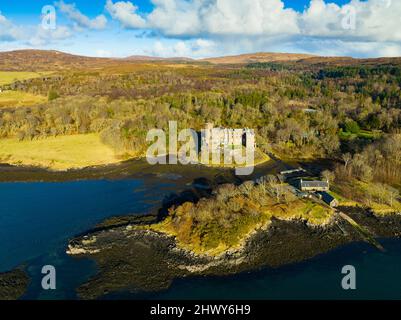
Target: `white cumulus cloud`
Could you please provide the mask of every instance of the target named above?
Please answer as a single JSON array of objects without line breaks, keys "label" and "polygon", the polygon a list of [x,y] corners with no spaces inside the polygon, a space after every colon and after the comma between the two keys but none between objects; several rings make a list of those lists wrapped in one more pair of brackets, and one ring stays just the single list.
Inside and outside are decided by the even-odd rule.
[{"label": "white cumulus cloud", "polygon": [[299,32],[297,22],[297,14],[293,9],[284,9],[284,4],[279,0],[244,0],[236,2],[228,0],[151,0],[155,7],[151,13],[141,16],[138,12],[138,7],[129,1],[115,3],[111,0],[107,0],[106,8],[114,19],[118,20],[126,28],[147,28],[155,30],[166,36],[202,36],[207,35],[214,36],[259,35],[293,34]]},{"label": "white cumulus cloud", "polygon": [[46,45],[53,42],[67,39],[72,37],[72,32],[68,27],[60,25],[55,28],[57,29],[44,29],[40,24],[32,34],[34,35],[25,40],[30,45],[36,47]]},{"label": "white cumulus cloud", "polygon": [[123,27],[128,28],[136,29],[145,28],[146,24],[145,20],[139,15],[137,13],[138,7],[134,5],[128,1],[127,2],[121,1],[114,3],[110,0],[107,0],[106,5],[107,10],[110,14],[112,18],[117,20],[121,23]]},{"label": "white cumulus cloud", "polygon": [[130,1],[119,1],[107,0],[106,8],[114,19],[120,22],[124,28],[150,30],[160,37],[172,38],[184,43],[191,49],[192,55],[196,55],[194,43],[197,39],[207,40],[214,44],[207,49],[203,49],[203,53],[208,50],[210,55],[253,51],[270,51],[284,49],[300,52],[342,54],[352,53],[358,56],[375,55],[388,56],[397,54],[401,48],[401,0],[350,0],[347,4],[339,5],[323,0],[312,0],[302,13],[286,7],[282,0],[243,0],[239,1],[225,0],[151,0],[154,6],[150,13],[141,13],[139,8]]},{"label": "white cumulus cloud", "polygon": [[64,40],[72,36],[72,32],[67,26],[59,25],[54,29],[44,29],[41,24],[32,26],[17,26],[0,13],[0,42],[8,43],[7,45],[3,45],[3,48],[11,48],[21,47],[23,48],[27,46],[34,47],[38,47],[46,45],[56,41]]},{"label": "white cumulus cloud", "polygon": [[[137,43],[143,43],[143,47],[134,50],[159,56],[179,56],[202,57],[236,54],[261,51],[310,53],[320,55],[349,55],[357,57],[401,56],[401,0],[350,0],[345,4],[339,5],[330,0],[311,0],[302,12],[286,7],[282,0],[151,0],[153,7],[149,12],[142,11],[136,0],[105,0],[105,12],[123,28],[132,30],[132,41],[141,38]],[[73,31],[89,30],[87,36],[91,36],[91,30],[103,30],[116,24],[109,24],[104,14],[91,18],[82,13],[71,0],[57,0],[56,5],[59,11],[73,22],[73,26],[57,25],[56,30],[45,30],[37,26],[16,25],[0,13],[0,41],[11,45],[21,43],[38,46],[49,46],[74,37]],[[99,56],[108,56],[107,51],[93,53]],[[129,42],[121,46],[129,46]]]},{"label": "white cumulus cloud", "polygon": [[12,41],[20,39],[23,35],[22,29],[15,25],[10,21],[0,12],[0,41]]},{"label": "white cumulus cloud", "polygon": [[371,0],[365,1],[353,0],[348,4],[341,6],[331,3],[327,3],[323,0],[311,0],[309,8],[299,17],[300,28],[303,35],[326,37],[337,37],[345,39],[357,39],[375,41],[401,41],[401,28],[399,27],[401,20],[401,1],[389,0]]},{"label": "white cumulus cloud", "polygon": [[82,13],[76,8],[75,4],[67,4],[62,0],[57,2],[56,1],[56,5],[62,13],[63,13],[77,25],[75,26],[82,28],[86,28],[98,30],[106,28],[107,22],[107,18],[103,15],[99,15],[93,19],[91,19]]}]

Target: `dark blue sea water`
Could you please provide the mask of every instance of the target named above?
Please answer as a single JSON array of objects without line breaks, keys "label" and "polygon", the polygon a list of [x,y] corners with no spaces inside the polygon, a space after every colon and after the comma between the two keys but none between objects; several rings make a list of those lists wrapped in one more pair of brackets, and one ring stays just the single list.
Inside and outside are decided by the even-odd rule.
[{"label": "dark blue sea water", "polygon": [[[74,288],[97,270],[95,264],[88,260],[80,260],[72,259],[64,253],[69,239],[89,229],[106,218],[117,215],[140,214],[147,213],[153,209],[158,208],[164,197],[170,194],[173,189],[177,189],[173,181],[166,183],[146,183],[141,180],[119,180],[117,181],[88,181],[57,183],[0,183],[0,272],[9,270],[24,263],[33,279],[31,287],[27,295],[29,299],[44,298],[74,298]],[[57,272],[57,290],[53,292],[43,292],[40,288],[41,269],[43,265],[55,265]]]},{"label": "dark blue sea water", "polygon": [[[151,299],[220,299],[289,300],[344,299],[401,299],[401,240],[388,239],[380,241],[387,250],[384,254],[364,243],[354,243],[304,262],[275,269],[269,269],[228,277],[202,278],[178,280],[174,284],[168,291],[162,293],[142,295],[142,298]],[[342,277],[341,270],[346,265],[353,265],[356,269],[356,290],[346,291],[342,289],[341,284]]]},{"label": "dark blue sea water", "polygon": [[[117,181],[91,181],[56,183],[0,183],[0,273],[24,263],[33,280],[24,299],[75,299],[74,289],[96,272],[96,266],[92,261],[84,259],[79,260],[70,258],[64,253],[68,239],[90,228],[107,217],[135,213],[142,214],[159,207],[162,199],[173,191],[180,191],[185,187],[172,180],[167,183],[153,182],[149,183],[141,180],[121,180]],[[229,277],[178,279],[168,291],[153,294],[120,294],[112,297],[128,299],[279,299],[401,299],[401,241],[392,239],[380,240],[387,252],[380,252],[364,243],[354,243],[304,262],[276,269],[267,269]],[[47,264],[54,265],[57,271],[57,291],[43,291],[40,286],[42,266]],[[344,291],[341,287],[341,270],[344,265],[354,265],[357,271],[357,291]]]}]

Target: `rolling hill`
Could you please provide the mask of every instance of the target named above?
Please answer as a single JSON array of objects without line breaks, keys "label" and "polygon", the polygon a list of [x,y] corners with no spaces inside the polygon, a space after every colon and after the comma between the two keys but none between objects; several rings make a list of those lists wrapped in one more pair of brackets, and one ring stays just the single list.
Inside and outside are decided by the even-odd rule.
[{"label": "rolling hill", "polygon": [[0,52],[0,71],[32,71],[55,70],[71,69],[72,68],[76,69],[88,67],[93,67],[106,65],[113,59],[79,56],[57,51],[35,50],[16,50],[18,51]]},{"label": "rolling hill", "polygon": [[132,61],[157,61],[176,62],[192,62],[196,60],[190,58],[184,57],[176,57],[166,58],[150,56],[134,55],[135,56],[130,56],[126,58],[125,58],[121,60]]},{"label": "rolling hill", "polygon": [[136,66],[154,64],[194,64],[229,65],[237,65],[253,63],[287,63],[305,67],[312,66],[316,67],[325,66],[344,66],[358,64],[401,64],[401,58],[356,59],[349,57],[325,57],[303,54],[279,53],[258,53],[202,59],[197,60],[184,57],[178,57],[166,58],[146,56],[131,56],[124,58],[103,58],[82,56],[70,54],[58,51],[34,50],[17,50],[19,51],[0,52],[0,71],[22,71],[26,72],[75,70],[113,68],[120,68],[126,66]]},{"label": "rolling hill", "polygon": [[272,62],[293,61],[297,61],[312,58],[317,56],[302,54],[278,53],[254,53],[252,54],[246,54],[231,56],[227,56],[212,58],[203,59],[202,61],[209,62],[215,64],[245,64],[259,62]]}]

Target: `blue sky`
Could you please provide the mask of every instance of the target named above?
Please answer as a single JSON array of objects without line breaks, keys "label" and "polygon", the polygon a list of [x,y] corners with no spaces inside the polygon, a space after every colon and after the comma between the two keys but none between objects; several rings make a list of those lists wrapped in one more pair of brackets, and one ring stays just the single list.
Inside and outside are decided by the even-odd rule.
[{"label": "blue sky", "polygon": [[[41,0],[1,0],[0,5],[0,51],[26,48],[51,49],[92,56],[115,56],[120,57],[132,55],[181,56],[188,56],[197,58],[264,51],[269,52],[296,52],[323,55],[345,55],[357,57],[401,56],[401,32],[399,27],[401,20],[401,1],[397,0],[221,0],[64,0],[57,1]],[[44,30],[41,25],[42,7],[49,4],[56,6],[56,28],[52,30]]]},{"label": "blue sky", "polygon": [[[0,4],[0,11],[5,15],[21,23],[34,23],[40,21],[40,13],[43,6],[54,3],[52,1],[46,0],[3,0]],[[65,0],[66,3],[75,3],[82,12],[89,16],[95,16],[104,12],[105,0],[81,0],[69,1]],[[309,5],[310,1],[308,0],[283,0],[284,3],[287,8],[292,8],[298,11],[302,11]],[[154,6],[149,0],[137,0],[132,2],[139,7],[140,7],[142,12],[150,12]],[[329,2],[331,2],[342,5],[348,2],[347,0],[334,0]]]},{"label": "blue sky", "polygon": [[[0,6],[1,12],[6,13],[13,14],[14,16],[19,15],[35,15],[44,5],[51,4],[53,1],[43,0],[20,0],[16,1],[10,0],[3,0]],[[95,15],[100,13],[104,10],[105,0],[76,0],[74,1],[65,1],[68,3],[74,3],[85,13],[89,15]],[[310,4],[310,0],[285,0],[284,3],[286,7],[301,11]],[[152,3],[148,0],[140,0],[136,1],[131,1],[134,3],[144,11],[150,12],[153,7]],[[332,2],[341,5],[350,2],[346,0],[333,0]]]}]

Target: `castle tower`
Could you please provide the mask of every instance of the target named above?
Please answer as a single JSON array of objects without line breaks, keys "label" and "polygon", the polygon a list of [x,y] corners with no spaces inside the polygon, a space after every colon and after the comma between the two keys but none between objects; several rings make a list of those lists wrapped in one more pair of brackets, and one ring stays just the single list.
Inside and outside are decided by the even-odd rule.
[{"label": "castle tower", "polygon": [[202,151],[209,152],[210,152],[212,143],[213,130],[214,124],[212,123],[206,123],[205,129],[203,130],[202,137],[202,143],[201,145]]}]

